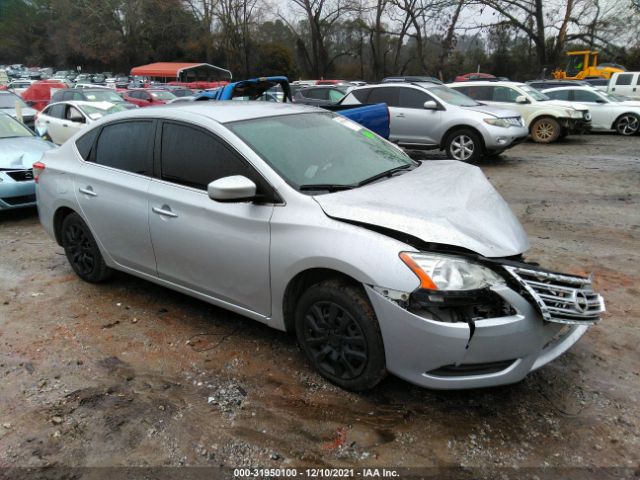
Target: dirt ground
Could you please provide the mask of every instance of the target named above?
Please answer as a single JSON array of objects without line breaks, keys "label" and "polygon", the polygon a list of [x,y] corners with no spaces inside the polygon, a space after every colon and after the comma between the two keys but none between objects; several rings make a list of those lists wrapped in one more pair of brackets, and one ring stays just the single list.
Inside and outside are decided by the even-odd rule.
[{"label": "dirt ground", "polygon": [[429,391],[391,377],[370,393],[353,394],[332,386],[310,369],[292,337],[218,308],[122,273],[103,286],[83,283],[72,272],[61,249],[40,227],[35,209],[0,214],[0,467],[112,466],[421,467],[424,476],[447,471],[448,467],[461,467],[453,477],[477,469],[495,472],[486,478],[555,478],[562,467],[579,467],[577,478],[634,478],[640,475],[640,270],[640,138],[594,135],[570,138],[554,145],[524,144],[479,165],[511,205],[530,236],[532,247],[527,258],[559,271],[594,272],[597,289],[604,294],[609,313],[565,355],[515,385],[490,389],[451,392]]}]

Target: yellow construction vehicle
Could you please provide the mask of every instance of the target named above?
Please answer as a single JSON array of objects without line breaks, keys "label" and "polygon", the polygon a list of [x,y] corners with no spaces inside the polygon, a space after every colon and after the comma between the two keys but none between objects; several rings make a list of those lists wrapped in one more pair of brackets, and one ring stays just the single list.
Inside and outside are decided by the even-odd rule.
[{"label": "yellow construction vehicle", "polygon": [[571,51],[567,52],[568,60],[567,66],[565,70],[557,69],[551,73],[555,79],[578,80],[589,78],[602,78],[609,79],[613,73],[625,71],[624,67],[618,65],[606,64],[602,64],[598,67],[598,51],[583,50],[581,51]]}]

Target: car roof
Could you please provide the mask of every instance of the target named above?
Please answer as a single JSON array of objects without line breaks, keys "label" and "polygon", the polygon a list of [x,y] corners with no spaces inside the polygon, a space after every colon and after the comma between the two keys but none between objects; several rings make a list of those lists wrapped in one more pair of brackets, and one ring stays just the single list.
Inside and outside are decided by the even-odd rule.
[{"label": "car roof", "polygon": [[103,92],[107,91],[111,92],[116,93],[114,89],[108,88],[83,88],[79,89],[76,89],[83,93],[99,92]]},{"label": "car roof", "polygon": [[60,101],[51,103],[46,106],[48,107],[52,105],[63,104],[68,104],[74,106],[80,106],[78,107],[87,106],[95,107],[97,106],[114,105],[110,102],[102,101],[104,102],[79,101],[81,100],[70,100],[66,101]]},{"label": "car roof", "polygon": [[476,86],[481,85],[494,86],[498,85],[498,86],[502,85],[509,86],[515,86],[519,87],[528,86],[527,84],[521,82],[498,80],[499,81],[493,80],[477,80],[479,81],[467,82],[453,82],[447,85],[464,86]]},{"label": "car roof", "polygon": [[147,118],[182,118],[195,115],[207,118],[219,123],[225,123],[246,120],[279,116],[314,112],[327,113],[327,111],[319,108],[303,105],[296,105],[288,103],[283,103],[248,101],[196,101],[192,102],[181,102],[132,110],[109,115],[109,121],[120,119],[149,117]]},{"label": "car roof", "polygon": [[563,90],[572,89],[583,90],[593,92],[600,92],[600,91],[590,86],[580,85],[566,85],[568,86],[551,87],[553,88],[544,89],[544,91],[557,90]]}]

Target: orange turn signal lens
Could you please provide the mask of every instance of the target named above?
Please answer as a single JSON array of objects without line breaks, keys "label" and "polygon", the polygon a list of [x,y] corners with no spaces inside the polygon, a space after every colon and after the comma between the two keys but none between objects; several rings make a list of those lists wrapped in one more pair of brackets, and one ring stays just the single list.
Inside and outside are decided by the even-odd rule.
[{"label": "orange turn signal lens", "polygon": [[402,260],[416,275],[420,281],[420,288],[425,289],[434,290],[438,290],[437,285],[433,281],[420,267],[406,252],[403,252],[399,255]]}]

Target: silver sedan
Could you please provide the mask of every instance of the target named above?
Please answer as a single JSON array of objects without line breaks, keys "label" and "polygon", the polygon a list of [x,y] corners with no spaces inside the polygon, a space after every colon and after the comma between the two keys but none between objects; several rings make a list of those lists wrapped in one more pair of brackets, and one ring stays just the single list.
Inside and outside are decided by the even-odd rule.
[{"label": "silver sedan", "polygon": [[593,291],[590,278],[552,272],[523,260],[529,240],[511,210],[478,168],[456,161],[415,162],[394,145],[344,117],[310,107],[264,102],[218,102],[169,106],[120,113],[101,119],[35,164],[39,213],[43,226],[64,249],[73,270],[87,282],[104,282],[116,268],[295,334],[310,363],[327,379],[347,389],[362,390],[376,386],[389,372],[422,386],[446,390],[514,383],[569,349],[604,312],[603,298]]}]

